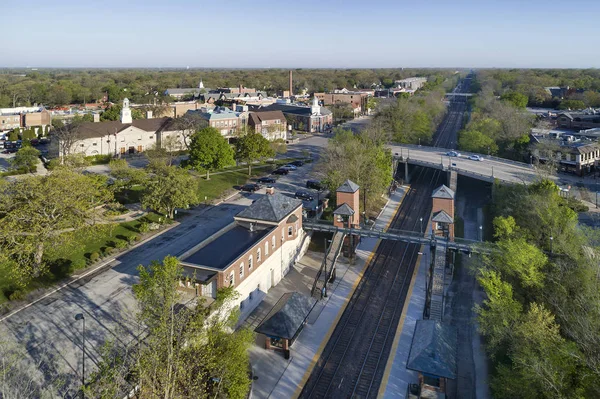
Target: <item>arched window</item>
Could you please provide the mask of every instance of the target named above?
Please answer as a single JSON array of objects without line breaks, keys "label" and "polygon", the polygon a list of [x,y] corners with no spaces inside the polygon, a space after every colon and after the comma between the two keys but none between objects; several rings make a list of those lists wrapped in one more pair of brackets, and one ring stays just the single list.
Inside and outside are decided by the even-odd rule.
[{"label": "arched window", "polygon": [[239,275],[240,279],[243,278],[244,274],[244,262],[242,262],[239,267]]},{"label": "arched window", "polygon": [[260,263],[262,259],[261,256],[261,250],[259,247],[257,250],[257,263]]},{"label": "arched window", "polygon": [[249,264],[249,270],[251,270],[253,266],[253,257],[254,256],[250,255],[248,260]]},{"label": "arched window", "polygon": [[271,245],[273,249],[276,247],[276,238],[274,235],[272,238],[272,245]]},{"label": "arched window", "polygon": [[269,254],[269,243],[267,242],[265,242],[265,256],[268,256]]}]

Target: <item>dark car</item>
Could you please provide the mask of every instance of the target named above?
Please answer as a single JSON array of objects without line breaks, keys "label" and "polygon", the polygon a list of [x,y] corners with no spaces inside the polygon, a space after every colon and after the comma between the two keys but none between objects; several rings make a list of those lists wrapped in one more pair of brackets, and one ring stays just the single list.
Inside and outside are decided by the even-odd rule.
[{"label": "dark car", "polygon": [[261,188],[260,185],[252,183],[251,184],[247,184],[243,185],[240,189],[241,191],[250,192],[254,192],[260,189]]},{"label": "dark car", "polygon": [[272,184],[276,182],[276,180],[275,178],[266,176],[267,177],[262,177],[257,180],[258,183],[267,184]]},{"label": "dark car", "polygon": [[40,143],[39,139],[32,139],[31,138],[30,143],[32,146],[36,146],[40,144]]},{"label": "dark car", "polygon": [[271,173],[274,175],[285,175],[289,174],[289,170],[280,168],[275,170]]},{"label": "dark car", "polygon": [[309,192],[305,191],[297,191],[295,194],[295,198],[305,200],[312,201],[314,198],[313,194]]},{"label": "dark car", "polygon": [[300,160],[295,161],[291,162],[290,163],[290,164],[295,166],[300,167],[304,165],[304,162]]},{"label": "dark car", "polygon": [[320,190],[324,189],[323,188],[323,186],[321,182],[316,180],[308,180],[306,184],[306,188]]}]

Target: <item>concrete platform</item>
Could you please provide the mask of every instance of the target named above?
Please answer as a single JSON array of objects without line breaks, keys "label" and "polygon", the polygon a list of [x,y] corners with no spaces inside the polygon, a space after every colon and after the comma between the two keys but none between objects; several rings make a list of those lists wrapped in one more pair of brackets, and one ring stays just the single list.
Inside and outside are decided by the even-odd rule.
[{"label": "concrete platform", "polygon": [[[289,360],[285,360],[282,353],[264,350],[264,339],[258,338],[256,343],[250,350],[250,358],[255,378],[253,389],[253,398],[290,398],[297,397],[321,354],[374,252],[379,244],[379,240],[370,238],[362,240],[357,249],[356,261],[351,266],[345,258],[340,257],[337,264],[337,280],[330,286],[327,299],[318,302],[308,316],[306,325],[291,348],[291,356]],[[286,292],[297,291],[309,295],[313,281],[322,259],[323,253],[307,252],[282,281],[270,290],[261,304],[246,320],[245,324],[253,330],[281,296]],[[393,194],[375,222],[376,228],[387,228],[404,197],[407,187],[401,187]]]}]

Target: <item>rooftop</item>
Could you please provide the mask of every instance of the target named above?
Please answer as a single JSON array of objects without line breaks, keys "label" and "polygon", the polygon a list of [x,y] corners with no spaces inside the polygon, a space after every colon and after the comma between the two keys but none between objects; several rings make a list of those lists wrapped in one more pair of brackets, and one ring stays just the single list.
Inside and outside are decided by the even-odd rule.
[{"label": "rooftop", "polygon": [[348,179],[336,190],[336,192],[353,193],[359,190],[359,186],[355,183]]},{"label": "rooftop", "polygon": [[181,260],[185,267],[187,263],[190,267],[205,267],[216,270],[223,270],[241,255],[273,230],[273,228],[260,229],[252,231],[242,226],[236,225],[206,245],[193,252]]},{"label": "rooftop", "polygon": [[406,368],[412,370],[418,371],[422,373],[452,379],[456,379],[456,358],[457,332],[456,328],[450,325],[438,322],[434,320],[417,320],[414,333]]},{"label": "rooftop", "polygon": [[442,210],[436,213],[435,213],[432,219],[432,221],[442,223],[447,223],[451,224],[455,222],[454,221],[451,216],[447,213]]},{"label": "rooftop", "polygon": [[284,293],[254,331],[271,337],[289,339],[293,339],[301,328],[305,320],[317,300],[311,298],[297,292]]},{"label": "rooftop", "polygon": [[77,127],[78,137],[82,139],[100,137],[117,133],[131,126],[135,127],[148,132],[155,132],[161,130],[165,130],[171,127],[172,120],[171,118],[163,117],[164,118],[141,119],[132,121],[132,123],[123,123],[119,121],[87,122],[82,123]]},{"label": "rooftop", "polygon": [[452,190],[448,187],[444,185],[442,185],[434,190],[432,194],[432,198],[433,198],[454,199],[455,195],[454,191]]},{"label": "rooftop", "polygon": [[271,194],[265,195],[256,201],[250,206],[239,213],[236,218],[250,219],[251,220],[273,222],[279,222],[302,205],[302,201],[297,199],[286,196],[280,193]]}]

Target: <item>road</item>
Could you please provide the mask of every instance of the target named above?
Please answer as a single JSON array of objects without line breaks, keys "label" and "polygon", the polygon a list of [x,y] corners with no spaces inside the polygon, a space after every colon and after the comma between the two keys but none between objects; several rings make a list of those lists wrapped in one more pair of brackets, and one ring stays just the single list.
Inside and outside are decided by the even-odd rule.
[{"label": "road", "polygon": [[[99,351],[107,339],[116,340],[125,344],[136,338],[140,331],[135,319],[136,304],[130,287],[138,281],[137,265],[147,265],[154,260],[159,260],[168,255],[179,255],[231,222],[232,217],[257,198],[260,194],[239,194],[219,206],[195,209],[175,227],[111,261],[110,267],[100,273],[80,280],[25,309],[9,317],[0,317],[0,335],[3,340],[25,346],[30,356],[24,361],[36,364],[43,360],[44,366],[34,378],[46,385],[54,384],[62,395],[69,397],[75,394],[80,382],[82,365],[81,354],[81,322],[74,320],[75,313],[83,313],[86,321],[86,346],[88,353],[88,360],[86,364],[86,376],[92,371],[100,356]],[[304,166],[277,181],[276,190],[292,192],[299,186],[303,186],[312,172],[315,163]],[[314,136],[290,147],[290,153],[308,151],[316,157],[327,142],[327,138]]]}]

